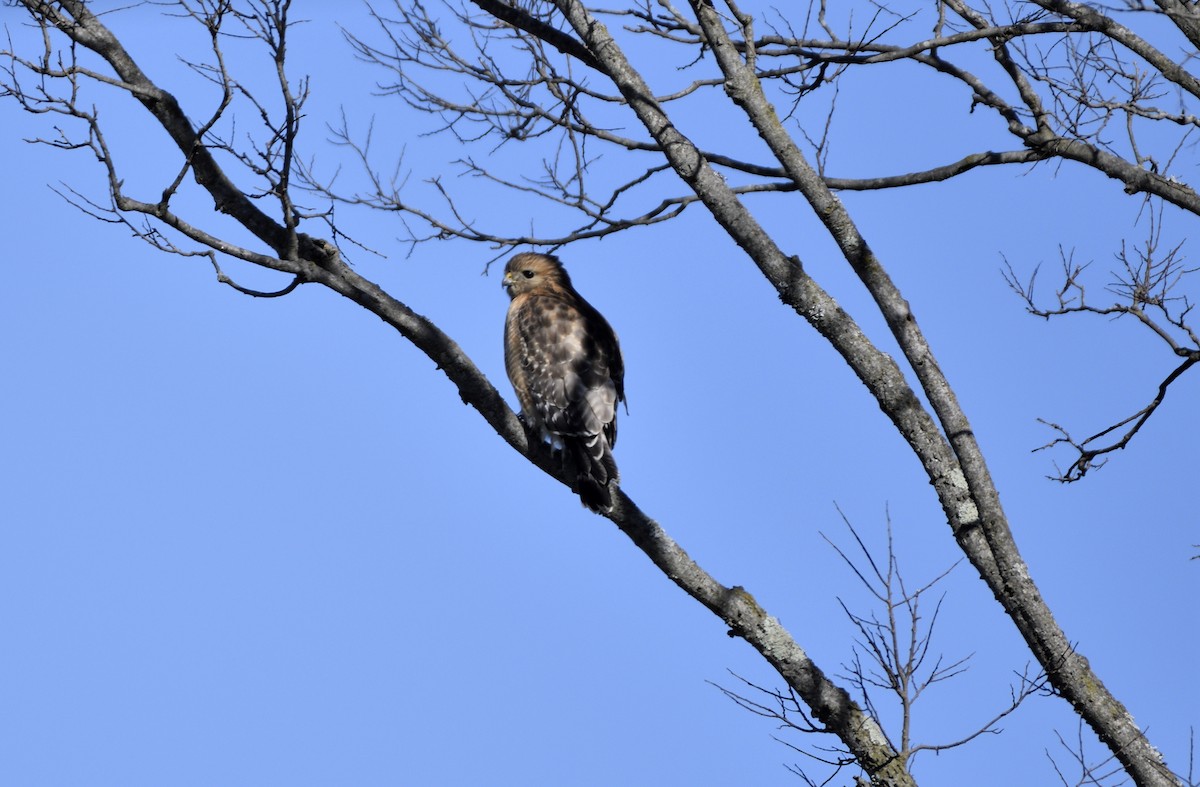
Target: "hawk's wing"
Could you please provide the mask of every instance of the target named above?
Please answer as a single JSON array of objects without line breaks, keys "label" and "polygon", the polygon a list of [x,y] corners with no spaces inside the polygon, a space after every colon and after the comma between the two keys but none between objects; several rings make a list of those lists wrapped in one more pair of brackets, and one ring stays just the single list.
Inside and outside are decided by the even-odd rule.
[{"label": "hawk's wing", "polygon": [[535,292],[519,296],[513,301],[506,329],[506,363],[528,423],[541,435],[568,449],[580,467],[580,493],[589,508],[610,507],[607,483],[619,477],[611,452],[616,436],[616,407],[623,398],[623,363],[613,330],[598,312],[574,293],[539,294]]}]

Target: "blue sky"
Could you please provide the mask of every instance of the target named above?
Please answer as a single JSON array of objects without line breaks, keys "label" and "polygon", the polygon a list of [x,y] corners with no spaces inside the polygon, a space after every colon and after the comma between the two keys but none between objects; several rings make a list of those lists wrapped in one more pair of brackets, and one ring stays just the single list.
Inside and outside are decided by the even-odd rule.
[{"label": "blue sky", "polygon": [[[758,656],[655,570],[621,533],[505,446],[427,359],[368,313],[311,285],[273,301],[249,299],[218,283],[206,261],[167,256],[70,208],[46,186],[62,182],[99,196],[100,170],[84,156],[21,143],[49,127],[0,101],[7,275],[0,296],[3,367],[0,457],[0,783],[17,785],[792,784],[797,755],[771,737],[808,744],[737,708],[708,682],[737,686],[729,670],[767,687],[779,685]],[[1037,417],[1094,430],[1140,407],[1175,360],[1137,325],[1091,318],[1044,323],[1026,315],[1001,278],[1002,254],[1020,270],[1055,269],[1059,244],[1093,261],[1097,293],[1121,238],[1141,239],[1134,206],[1111,180],[1069,167],[996,170],[902,193],[845,194],[845,202],[913,306],[986,451],[1020,547],[1060,623],[1177,769],[1186,767],[1189,728],[1197,723],[1197,590],[1195,483],[1198,380],[1184,378],[1132,446],[1096,475],[1068,488],[1046,480],[1053,456],[1029,451],[1051,438]],[[858,381],[698,209],[674,223],[562,251],[578,289],[609,318],[623,340],[630,407],[616,452],[626,491],[723,584],[745,586],[831,674],[850,661],[853,634],[837,600],[866,611],[869,599],[819,534],[850,544],[837,505],[877,549],[890,511],[905,577],[926,582],[959,558],[921,469]],[[487,224],[523,227],[543,208],[453,177],[461,148],[427,132],[435,122],[372,94],[373,73],[352,59],[321,10],[299,2],[293,15],[317,14],[293,43],[295,73],[313,74],[307,150],[333,164],[321,125],[343,104],[356,123],[378,114],[381,155],[405,150],[414,196],[431,198],[420,180],[441,173]],[[407,248],[393,216],[348,213],[346,226],[384,256],[354,254],[357,270],[444,328],[507,395],[500,340],[506,300],[496,274],[481,276],[491,251],[459,242]],[[986,589],[966,563],[950,574],[935,642],[949,660],[973,654],[970,671],[918,703],[914,736],[931,744],[961,737],[1001,708],[1030,656]],[[843,94],[831,175],[888,174],[1005,142],[979,118],[901,96],[884,80]],[[1065,768],[1077,725],[1060,700],[1037,697],[969,747],[916,760],[922,785],[1057,783],[1047,751]],[[878,338],[881,322],[798,199],[752,202],[782,242]],[[172,59],[188,28],[142,9],[110,18],[150,75],[202,107],[209,96]],[[161,189],[163,140],[124,96],[96,92],[130,186]],[[746,125],[698,118],[681,130],[715,140],[744,138]],[[227,271],[249,286],[283,286],[275,277],[230,264]],[[534,165],[540,152],[506,149],[494,154],[500,166]],[[1168,212],[1167,234],[1186,240],[1191,222]],[[362,12],[347,3],[338,22],[362,26]],[[19,13],[6,6],[0,17],[18,35]]]}]

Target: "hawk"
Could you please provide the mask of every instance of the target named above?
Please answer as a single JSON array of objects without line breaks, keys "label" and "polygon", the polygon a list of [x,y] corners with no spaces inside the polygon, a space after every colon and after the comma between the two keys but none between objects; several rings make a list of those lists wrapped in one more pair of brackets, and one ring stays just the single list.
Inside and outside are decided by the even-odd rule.
[{"label": "hawk", "polygon": [[502,283],[511,299],[506,318],[504,339],[506,368],[522,410],[521,415],[530,433],[564,451],[564,459],[572,464],[577,474],[574,488],[584,506],[595,512],[610,512],[612,505],[610,484],[620,478],[612,453],[617,431],[617,404],[625,400],[623,360],[615,333],[603,316],[576,292],[565,269],[555,256],[520,252],[507,263]]}]

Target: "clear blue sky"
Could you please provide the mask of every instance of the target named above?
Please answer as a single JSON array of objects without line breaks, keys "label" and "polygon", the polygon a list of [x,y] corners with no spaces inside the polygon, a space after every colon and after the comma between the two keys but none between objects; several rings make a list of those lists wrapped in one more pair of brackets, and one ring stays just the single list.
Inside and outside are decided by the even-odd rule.
[{"label": "clear blue sky", "polygon": [[[767,687],[780,685],[756,654],[662,576],[622,534],[505,446],[425,357],[367,312],[311,285],[279,300],[251,300],[218,283],[206,261],[166,256],[70,208],[46,186],[61,182],[100,197],[101,171],[84,156],[21,143],[50,127],[0,101],[6,275],[0,291],[0,407],[0,785],[173,785],[798,784],[783,766],[801,759],[771,736],[808,744],[737,708],[707,681],[736,686],[729,669]],[[1120,238],[1141,238],[1133,205],[1112,181],[1070,168],[991,171],[904,193],[846,195],[845,200],[911,302],[978,432],[1026,560],[1063,627],[1176,767],[1186,768],[1189,727],[1200,720],[1196,549],[1197,379],[1183,379],[1135,443],[1095,476],[1068,488],[1046,480],[1052,457],[1029,451],[1051,438],[1037,417],[1094,430],[1140,407],[1175,360],[1136,325],[1092,319],[1045,323],[1027,316],[1001,280],[1002,253],[1024,272],[1045,261],[1048,281],[1061,244],[1094,263],[1098,293]],[[819,534],[850,544],[835,503],[877,548],[890,510],[903,567],[913,585],[929,580],[959,557],[922,471],[859,382],[697,209],[679,222],[563,251],[576,285],[615,325],[625,350],[630,407],[616,452],[627,492],[722,583],[745,585],[829,673],[843,673],[854,636],[837,600],[867,611],[867,597]],[[315,15],[292,44],[294,74],[313,74],[307,149],[331,167],[339,153],[322,140],[339,104],[361,125],[378,113],[380,155],[406,150],[415,195],[433,200],[420,180],[442,173],[490,226],[524,228],[542,208],[453,177],[461,148],[423,133],[435,122],[371,94],[374,74],[352,59],[319,4],[297,2],[294,16]],[[489,249],[445,242],[407,250],[393,216],[348,214],[348,227],[385,256],[353,254],[356,269],[444,328],[508,396],[499,341],[506,303],[497,275],[481,276]],[[1030,656],[988,592],[965,562],[949,576],[935,648],[950,660],[973,654],[969,673],[918,703],[914,737],[932,744],[960,738],[1001,708]],[[960,108],[945,129],[895,83],[844,94],[831,175],[889,174],[1006,142]],[[1057,784],[1046,750],[1065,768],[1077,723],[1059,699],[1036,698],[972,746],[916,761],[921,785]],[[782,241],[877,338],[881,324],[797,199],[754,202]],[[205,114],[209,98],[172,58],[191,29],[143,9],[109,18],[150,74]],[[129,183],[149,198],[163,183],[162,138],[125,96],[96,92]],[[745,130],[698,118],[682,131],[719,139]],[[231,263],[227,271],[252,287],[287,283]],[[1172,238],[1188,238],[1193,221],[1169,215]],[[534,166],[543,152],[528,150],[497,160]],[[339,22],[363,26],[361,9],[346,3]],[[0,18],[19,36],[20,13],[3,7]],[[221,230],[197,198],[199,222]]]}]

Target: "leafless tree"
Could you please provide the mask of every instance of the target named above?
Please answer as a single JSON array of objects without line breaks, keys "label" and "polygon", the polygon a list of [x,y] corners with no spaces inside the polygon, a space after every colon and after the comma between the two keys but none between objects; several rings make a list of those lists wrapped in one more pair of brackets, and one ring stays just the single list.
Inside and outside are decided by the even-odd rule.
[{"label": "leafless tree", "polygon": [[[948,661],[934,641],[944,594],[933,603],[933,613],[926,614],[929,593],[954,570],[956,563],[915,589],[906,582],[895,547],[891,516],[886,517],[886,553],[877,558],[849,519],[839,510],[856,548],[848,551],[827,535],[821,535],[866,589],[873,602],[868,610],[858,611],[839,596],[838,602],[857,634],[850,662],[843,666],[843,678],[873,718],[886,718],[882,708],[895,709],[897,737],[892,744],[910,769],[915,757],[923,752],[939,753],[964,746],[984,734],[1000,734],[999,723],[1030,698],[1046,692],[1045,674],[1020,673],[1007,701],[984,722],[946,742],[920,743],[914,736],[917,703],[925,692],[966,672],[971,658],[970,654]],[[756,715],[777,721],[781,730],[805,736],[828,736],[828,731],[808,717],[803,701],[791,690],[768,689],[734,673],[745,688],[736,690],[718,685],[719,690],[738,705]],[[801,745],[789,736],[776,738],[809,761],[830,766],[828,774],[818,782],[800,763],[788,767],[808,785],[830,784],[843,768],[856,762],[852,754],[839,745]]]},{"label": "leafless tree", "polygon": [[[1200,11],[1179,0],[1125,3],[1120,9],[1058,0],[971,5],[964,0],[894,6],[815,3],[802,11],[745,12],[734,0],[641,1],[613,11],[574,0],[476,0],[438,5],[402,0],[376,12],[377,29],[345,34],[358,55],[386,70],[385,92],[443,120],[443,132],[494,151],[519,143],[545,146],[544,170],[536,176],[512,176],[468,155],[458,163],[474,177],[539,198],[555,212],[522,235],[472,219],[451,187],[436,181],[443,203],[436,207],[407,201],[403,181],[348,118],[335,126],[335,135],[360,165],[366,187],[346,187],[295,148],[308,86],[287,73],[288,0],[182,0],[169,8],[196,21],[209,37],[209,56],[190,66],[216,90],[211,107],[187,107],[140,68],[136,59],[85,2],[20,0],[42,32],[40,51],[5,50],[4,96],[61,124],[46,144],[91,153],[106,174],[107,200],[66,194],[80,207],[168,252],[207,258],[223,282],[251,295],[284,295],[302,285],[322,285],[377,315],[430,357],[501,438],[549,475],[564,480],[546,447],[531,442],[498,391],[448,334],[345,263],[342,253],[356,247],[337,222],[338,206],[363,205],[403,217],[413,243],[454,236],[492,245],[498,256],[522,244],[549,248],[669,221],[688,210],[703,210],[739,246],[787,305],[839,353],[904,439],[937,493],[951,535],[1016,627],[1055,693],[1065,699],[1135,784],[1179,785],[1150,741],[1055,620],[1019,552],[975,434],[906,300],[835,191],[891,189],[952,179],[982,166],[1084,166],[1118,182],[1161,222],[1160,204],[1200,214],[1200,195],[1171,171],[1200,122],[1191,110],[1200,82],[1185,66],[1200,37]],[[831,733],[875,785],[914,784],[904,756],[874,720],[743,588],[719,585],[628,497],[619,493],[610,518],[674,581],[762,654],[805,708],[813,726]],[[830,173],[831,121],[847,74],[902,67],[949,79],[962,91],[963,105],[1011,140],[1007,151],[986,143],[957,152],[938,165],[851,179]],[[1119,255],[1118,310],[1159,334],[1180,362],[1148,409],[1080,442],[1059,426],[1063,443],[1080,454],[1063,480],[1081,477],[1103,452],[1092,443],[1130,423],[1122,448],[1157,407],[1167,388],[1200,358],[1182,287],[1189,269],[1180,249],[1164,252],[1156,245]],[[760,196],[807,206],[871,297],[902,356],[898,364],[767,229],[749,206]],[[153,189],[126,185],[88,90],[99,83],[134,97],[178,149],[178,168]],[[222,52],[230,36],[257,40],[273,57],[271,100],[229,68]],[[696,110],[738,115],[754,132],[740,139],[688,137],[673,114]],[[1032,311],[1045,317],[1106,309],[1082,300],[1082,271],[1068,264],[1058,306],[1035,307],[1032,286],[1016,285]],[[230,259],[284,273],[290,283],[272,293],[238,286],[221,265]],[[671,74],[642,74],[627,55],[630,45],[659,47],[680,66]],[[236,235],[211,228],[211,216],[185,197],[195,183],[241,230]],[[250,139],[230,125],[229,106],[251,106],[262,122]],[[824,101],[826,122],[815,129],[796,128],[798,107]],[[1169,42],[1143,37],[1130,26],[1144,20],[1170,25]],[[600,153],[621,154],[618,165],[595,166]]]}]

